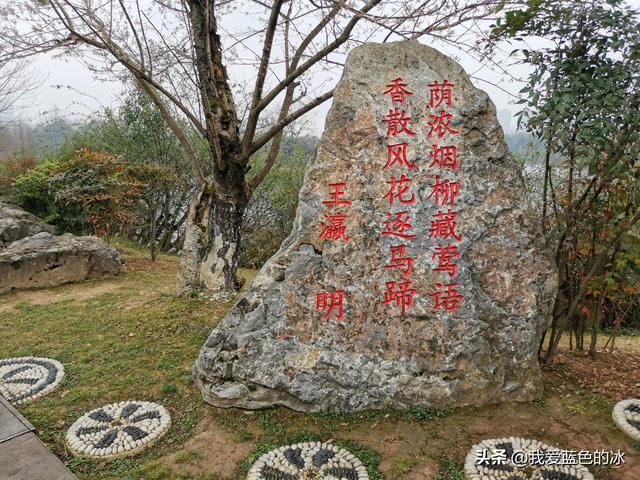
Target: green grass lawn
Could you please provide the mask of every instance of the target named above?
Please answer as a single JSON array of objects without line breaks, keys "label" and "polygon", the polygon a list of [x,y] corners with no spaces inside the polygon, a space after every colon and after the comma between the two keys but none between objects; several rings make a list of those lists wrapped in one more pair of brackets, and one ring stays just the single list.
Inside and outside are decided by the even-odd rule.
[{"label": "green grass lawn", "polygon": [[[0,345],[0,358],[31,355],[55,358],[64,364],[66,376],[61,387],[52,393],[30,404],[20,407],[20,411],[38,430],[41,439],[81,478],[142,478],[145,461],[176,449],[190,436],[205,407],[191,381],[191,366],[210,329],[224,314],[230,303],[219,304],[200,298],[177,298],[170,292],[155,293],[148,288],[173,279],[175,260],[166,258],[158,262],[159,268],[129,271],[116,278],[120,289],[83,301],[69,300],[42,305],[19,303],[12,310],[0,312],[0,329],[3,333]],[[172,417],[172,426],[167,436],[146,454],[133,460],[125,459],[105,463],[66,457],[64,437],[67,428],[83,413],[98,406],[127,399],[159,402],[168,408]],[[86,283],[59,287],[51,292],[90,289],[106,281],[91,281]],[[169,275],[162,269],[171,264]]]},{"label": "green grass lawn", "polygon": [[[14,293],[0,297],[0,358],[34,355],[55,358],[64,364],[66,375],[62,385],[53,392],[18,409],[37,428],[40,438],[80,479],[163,480],[243,479],[252,462],[271,448],[297,441],[330,440],[352,451],[367,465],[371,480],[463,480],[462,461],[473,441],[494,436],[517,435],[528,436],[566,447],[628,446],[628,454],[638,461],[639,451],[610,422],[610,401],[586,391],[565,395],[553,385],[548,386],[544,401],[527,404],[446,410],[416,408],[405,412],[381,411],[346,414],[333,413],[303,414],[279,407],[257,412],[216,409],[205,404],[191,381],[191,367],[211,328],[222,318],[235,299],[214,302],[196,293],[178,299],[173,292],[177,259],[163,255],[153,264],[132,246],[121,245],[128,267],[115,279],[99,280],[38,291]],[[102,405],[123,400],[155,401],[167,407],[173,420],[169,433],[145,453],[128,459],[108,461],[71,457],[64,447],[64,435],[71,424],[85,412]],[[596,478],[606,480],[623,479],[612,469],[603,469]],[[249,278],[254,272],[244,270],[243,274]]]}]

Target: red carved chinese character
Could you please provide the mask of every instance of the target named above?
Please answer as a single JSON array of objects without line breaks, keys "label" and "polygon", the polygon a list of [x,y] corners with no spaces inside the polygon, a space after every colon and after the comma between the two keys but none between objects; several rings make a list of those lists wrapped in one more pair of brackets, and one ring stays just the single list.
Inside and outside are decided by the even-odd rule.
[{"label": "red carved chinese character", "polygon": [[351,202],[347,200],[341,200],[341,197],[345,195],[345,192],[341,189],[348,184],[345,182],[338,183],[332,183],[327,185],[333,189],[330,193],[331,199],[323,201],[322,203],[328,205],[351,205]]},{"label": "red carved chinese character", "polygon": [[410,190],[411,179],[402,174],[401,178],[399,180],[392,176],[391,180],[386,182],[390,187],[389,192],[382,198],[388,198],[391,206],[394,204],[394,199],[397,199],[400,203],[405,204],[410,204],[415,203],[415,196],[412,192],[411,198],[406,198],[402,197]]},{"label": "red carved chinese character", "polygon": [[411,274],[414,261],[411,257],[406,257],[406,245],[399,245],[390,247],[391,257],[391,263],[383,267],[387,269],[394,268],[401,268],[405,277]]},{"label": "red carved chinese character", "polygon": [[455,231],[457,224],[455,220],[458,214],[450,209],[446,212],[439,212],[432,217],[431,225],[430,238],[453,238],[457,240],[461,240],[461,236],[456,234]]},{"label": "red carved chinese character", "polygon": [[429,118],[431,119],[428,123],[430,129],[428,133],[428,137],[431,138],[434,132],[436,132],[439,139],[443,137],[445,133],[458,134],[459,132],[451,128],[451,120],[453,116],[444,110],[440,110],[440,113],[437,115],[429,114]]},{"label": "red carved chinese character", "polygon": [[385,283],[387,290],[384,295],[384,299],[382,303],[385,304],[395,303],[401,307],[402,315],[405,316],[406,309],[412,307],[413,297],[418,291],[411,287],[412,283],[411,281],[406,281],[398,283],[391,281]]},{"label": "red carved chinese character", "polygon": [[335,290],[337,291],[325,292],[318,292],[316,298],[316,310],[327,313],[321,318],[327,319],[332,313],[335,308],[337,310],[336,320],[343,320],[343,298],[344,294],[343,290]]},{"label": "red carved chinese character", "polygon": [[411,120],[411,117],[405,117],[406,113],[403,109],[401,113],[397,107],[393,110],[389,110],[387,118],[382,121],[387,124],[387,137],[392,136],[396,137],[400,133],[404,132],[411,136],[415,136],[415,133],[409,129],[408,124]]},{"label": "red carved chinese character", "polygon": [[452,206],[455,205],[455,200],[459,193],[459,182],[454,182],[447,179],[441,182],[440,181],[440,177],[436,174],[436,183],[432,187],[432,191],[428,198],[431,198],[435,196],[435,201],[436,205],[441,206],[449,202]]},{"label": "red carved chinese character", "polygon": [[417,236],[414,234],[404,233],[412,230],[413,226],[409,221],[408,215],[408,211],[403,211],[393,214],[388,212],[386,217],[391,218],[395,216],[394,220],[385,221],[386,231],[383,232],[382,235],[396,236],[405,239],[412,239]]},{"label": "red carved chinese character", "polygon": [[430,88],[430,107],[432,108],[440,106],[444,101],[448,106],[452,106],[452,96],[451,87],[455,87],[455,85],[450,83],[445,79],[441,85],[437,80],[427,86],[431,87]]},{"label": "red carved chinese character", "polygon": [[389,94],[393,103],[399,102],[400,104],[404,105],[405,96],[412,95],[413,93],[403,88],[408,86],[401,77],[399,77],[391,81],[391,84],[385,85],[389,88],[383,94]]},{"label": "red carved chinese character", "polygon": [[441,168],[448,168],[456,172],[457,164],[457,149],[456,145],[440,147],[434,144],[430,153],[430,156],[433,160],[429,167],[430,168],[436,165]]},{"label": "red carved chinese character", "polygon": [[451,261],[455,258],[459,258],[460,256],[456,245],[449,244],[445,246],[438,245],[432,256],[432,259],[438,258],[438,266],[432,270],[439,272],[447,272],[452,278],[457,274],[458,266]]},{"label": "red carved chinese character", "polygon": [[405,165],[412,170],[415,168],[415,162],[408,163],[407,154],[407,143],[400,143],[393,145],[387,145],[387,149],[388,153],[387,162],[384,168],[387,168],[397,163],[401,165]]},{"label": "red carved chinese character", "polygon": [[453,283],[446,285],[440,283],[436,283],[436,286],[440,291],[431,294],[435,301],[434,310],[442,308],[446,311],[451,311],[459,309],[459,304],[463,301],[464,297],[457,292],[456,288],[459,284]]},{"label": "red carved chinese character", "polygon": [[346,226],[344,222],[347,217],[347,214],[340,214],[328,215],[324,215],[328,222],[329,223],[321,222],[323,229],[319,237],[328,240],[342,240],[347,241],[350,239],[346,235]]}]

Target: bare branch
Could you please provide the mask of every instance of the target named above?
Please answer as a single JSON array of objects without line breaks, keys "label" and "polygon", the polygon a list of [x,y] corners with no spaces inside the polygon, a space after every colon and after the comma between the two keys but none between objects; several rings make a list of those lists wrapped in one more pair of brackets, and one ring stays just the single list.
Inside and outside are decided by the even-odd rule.
[{"label": "bare branch", "polygon": [[[125,71],[152,91],[168,119],[184,130],[180,118],[185,117],[206,141],[215,166],[214,175],[228,171],[231,164],[246,165],[253,153],[271,140],[266,168],[253,178],[253,185],[265,176],[277,157],[284,127],[332,96],[330,92],[317,97],[307,92],[330,90],[332,85],[325,86],[313,75],[342,68],[347,47],[364,41],[394,38],[418,38],[423,35],[448,40],[442,33],[455,26],[472,24],[477,19],[490,17],[501,0],[458,0],[443,3],[436,0],[417,0],[409,2],[394,0],[285,0],[253,0],[244,3],[234,0],[48,0],[34,4],[26,0],[15,0],[22,7],[0,7],[0,37],[0,58],[19,58],[57,49],[63,55],[75,55],[99,75],[111,78]],[[227,73],[227,67],[241,64],[254,66],[255,78],[247,99],[242,95],[245,78],[232,80]],[[276,124],[264,129],[261,115],[281,100]],[[193,172],[197,177],[206,176],[201,167]],[[307,103],[291,113],[293,106],[308,99]],[[238,103],[234,101],[232,89],[242,97]],[[185,146],[185,155],[190,156],[189,147]],[[246,115],[242,113],[243,105],[247,105]]]},{"label": "bare branch", "polygon": [[281,7],[284,0],[275,0],[272,7],[263,44],[263,50],[259,65],[254,89],[252,97],[252,101],[249,115],[242,144],[243,151],[247,151],[249,148],[254,135],[260,111],[257,107],[261,99],[263,89],[273,45],[274,36]]},{"label": "bare branch", "polygon": [[17,105],[22,101],[39,86],[39,82],[35,81],[29,74],[29,62],[22,60],[15,60],[11,61],[0,61],[0,129],[9,126],[13,121],[12,114]]},{"label": "bare branch", "polygon": [[[265,164],[261,171],[257,173],[253,179],[249,183],[249,189],[252,194],[255,190],[264,180],[275,164],[279,154],[281,144],[284,134],[284,128],[275,134],[271,140],[271,144],[266,159]],[[287,117],[291,105],[295,102],[294,95],[297,84],[292,82],[287,88],[286,94],[278,117],[279,122],[283,120]],[[284,29],[284,43],[285,59],[287,66],[287,73],[291,70],[292,64],[290,61],[290,32],[291,22],[285,22]],[[290,2],[287,17],[291,17],[292,4]]]},{"label": "bare branch", "polygon": [[250,155],[254,153],[267,143],[273,136],[288,125],[316,107],[332,97],[334,92],[335,91],[331,90],[311,101],[285,118],[279,121],[258,138],[252,145],[250,151]]},{"label": "bare branch", "polygon": [[170,113],[154,86],[140,78],[139,83],[152,100],[160,112],[165,121],[180,143],[192,167],[197,186],[201,187],[206,184],[202,169],[192,144],[184,131],[176,120]]},{"label": "bare branch", "polygon": [[348,40],[357,23],[362,19],[364,15],[382,1],[380,0],[370,0],[358,13],[354,15],[337,38],[319,51],[301,65],[296,68],[282,81],[267,94],[257,106],[258,110],[262,110],[268,105],[291,83],[299,77],[326,55],[334,51]]}]

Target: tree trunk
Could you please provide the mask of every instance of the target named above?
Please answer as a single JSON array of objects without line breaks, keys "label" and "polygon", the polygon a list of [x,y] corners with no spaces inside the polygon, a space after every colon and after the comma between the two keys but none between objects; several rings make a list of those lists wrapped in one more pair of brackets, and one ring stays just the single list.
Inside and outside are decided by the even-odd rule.
[{"label": "tree trunk", "polygon": [[602,292],[599,301],[597,305],[597,310],[595,313],[594,323],[593,324],[591,338],[589,352],[591,358],[595,358],[596,354],[596,349],[598,333],[601,326],[602,320],[602,315],[603,307],[605,296],[605,292]]},{"label": "tree trunk", "polygon": [[210,186],[204,186],[196,192],[190,203],[186,224],[185,236],[181,254],[180,267],[177,276],[177,294],[182,295],[187,294],[194,290],[203,289],[203,283],[200,279],[200,267],[209,241],[211,226],[211,212],[213,200]]},{"label": "tree trunk", "polygon": [[248,198],[244,177],[244,168],[232,163],[225,173],[216,172],[215,184],[210,184],[200,190],[192,200],[187,220],[185,236],[177,282],[178,294],[186,294],[194,290],[206,290],[212,293],[236,291],[241,285],[236,276],[239,260],[242,220],[247,206]]},{"label": "tree trunk", "polygon": [[152,261],[155,262],[156,258],[156,239],[157,231],[156,233],[157,221],[157,209],[155,199],[153,205],[151,209],[149,240],[150,256]]},{"label": "tree trunk", "polygon": [[569,330],[569,351],[573,351],[573,335],[574,331],[576,335],[576,343],[577,341],[577,329],[574,329],[572,326]]}]

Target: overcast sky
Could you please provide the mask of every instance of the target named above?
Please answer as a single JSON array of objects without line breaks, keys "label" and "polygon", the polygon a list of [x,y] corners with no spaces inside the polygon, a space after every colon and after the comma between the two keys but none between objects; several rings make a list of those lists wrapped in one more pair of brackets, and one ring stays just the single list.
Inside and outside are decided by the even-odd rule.
[{"label": "overcast sky", "polygon": [[[113,106],[118,103],[122,87],[120,82],[105,82],[94,79],[92,73],[75,59],[57,59],[49,55],[41,55],[33,64],[32,71],[35,76],[42,79],[42,84],[29,99],[20,116],[22,120],[36,123],[49,116],[53,110],[57,109],[62,113],[78,118],[86,115],[102,107]],[[445,45],[428,43],[447,54],[460,55],[458,59],[468,73],[475,72],[474,77],[482,78],[496,84],[514,95],[520,90],[522,86],[486,68],[479,70],[480,66],[470,57],[454,51]],[[513,99],[507,93],[488,83],[473,79],[474,85],[488,92],[498,109],[509,108],[515,111],[516,107],[508,105]],[[316,135],[320,133],[324,123],[324,118],[330,106],[330,100],[309,114],[310,125]],[[519,65],[515,70],[511,68],[511,73],[521,77],[526,77],[527,69]]]},{"label": "overcast sky", "polygon": [[[121,82],[106,82],[96,80],[88,69],[76,60],[55,58],[50,55],[42,55],[35,60],[32,69],[32,75],[41,80],[41,85],[29,99],[19,115],[21,120],[36,123],[51,116],[51,112],[57,109],[62,114],[71,116],[77,120],[105,107],[117,105],[122,88]],[[452,56],[461,63],[467,72],[473,75],[472,80],[477,87],[483,89],[490,95],[498,110],[508,108],[514,113],[520,108],[514,104],[514,97],[522,87],[522,83],[481,65],[473,58],[467,54],[442,43],[432,43],[426,38],[420,41]],[[330,101],[308,114],[309,124],[313,133],[320,134],[330,105]],[[514,65],[505,58],[501,59],[513,77],[525,79],[529,72],[525,65]],[[254,70],[247,67],[240,69],[231,69],[230,77],[249,79],[253,74]],[[238,27],[242,29],[243,15],[226,20],[236,22]],[[640,9],[640,0],[630,0],[629,4]],[[529,46],[535,48],[535,44]]]}]

